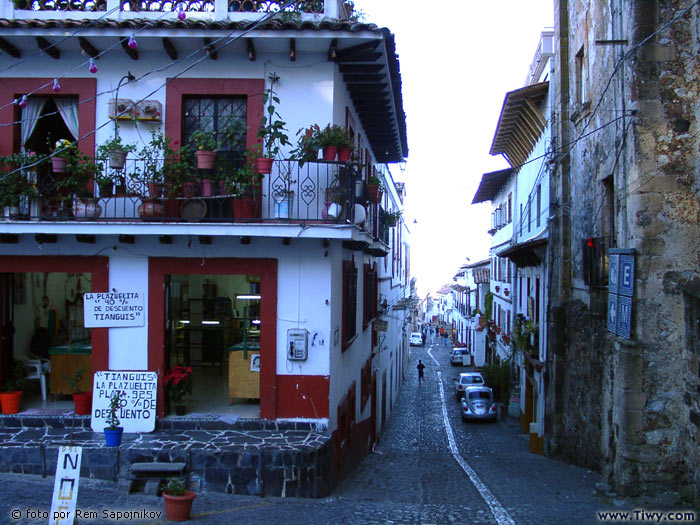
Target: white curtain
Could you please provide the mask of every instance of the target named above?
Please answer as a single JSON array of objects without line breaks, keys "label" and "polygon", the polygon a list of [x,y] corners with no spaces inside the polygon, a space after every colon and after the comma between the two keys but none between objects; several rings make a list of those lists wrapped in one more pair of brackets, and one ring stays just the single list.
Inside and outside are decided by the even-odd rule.
[{"label": "white curtain", "polygon": [[37,124],[39,117],[47,101],[47,97],[28,97],[26,100],[27,104],[25,108],[22,109],[21,118],[21,141],[22,149],[25,149],[27,142],[31,136]]},{"label": "white curtain", "polygon": [[78,102],[77,97],[56,97],[54,100],[61,116],[68,129],[76,141],[79,137],[78,114]]}]

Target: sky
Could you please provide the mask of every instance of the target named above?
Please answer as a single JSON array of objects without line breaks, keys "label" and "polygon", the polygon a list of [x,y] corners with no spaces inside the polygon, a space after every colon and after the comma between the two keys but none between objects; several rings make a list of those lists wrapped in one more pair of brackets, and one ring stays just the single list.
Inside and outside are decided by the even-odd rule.
[{"label": "sky", "polygon": [[416,278],[419,297],[423,297],[449,283],[462,264],[487,259],[489,255],[491,211],[490,203],[471,205],[483,173],[510,167],[502,156],[490,156],[489,152],[503,102],[506,93],[523,86],[543,30],[553,27],[553,0],[444,0],[437,2],[414,0],[354,0],[356,8],[366,13],[365,21],[389,28],[395,37],[401,72],[404,110],[406,114],[409,154],[404,172],[396,165],[390,166],[395,181],[406,183],[404,217],[410,231],[411,272]]}]

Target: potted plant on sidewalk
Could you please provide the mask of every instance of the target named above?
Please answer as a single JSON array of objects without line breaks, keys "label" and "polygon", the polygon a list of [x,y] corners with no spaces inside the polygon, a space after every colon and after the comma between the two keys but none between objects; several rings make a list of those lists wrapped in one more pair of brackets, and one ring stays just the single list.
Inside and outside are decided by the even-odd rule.
[{"label": "potted plant on sidewalk", "polygon": [[165,509],[166,521],[186,521],[189,519],[193,502],[196,496],[194,492],[186,490],[184,483],[180,480],[176,478],[170,478],[162,493]]},{"label": "potted plant on sidewalk", "polygon": [[71,376],[64,376],[64,380],[68,383],[71,388],[75,409],[75,415],[88,415],[91,413],[92,399],[92,391],[87,391],[83,392],[81,388],[82,379],[85,372],[85,367],[81,367],[75,371]]},{"label": "potted plant on sidewalk", "polygon": [[179,365],[174,367],[166,373],[163,379],[164,385],[169,397],[171,403],[177,415],[185,415],[185,406],[181,404],[185,394],[191,394],[192,390],[192,368],[189,366],[183,366]]},{"label": "potted plant on sidewalk", "polygon": [[120,422],[116,412],[122,407],[125,402],[125,393],[120,391],[115,391],[110,399],[110,402],[108,410],[108,416],[106,420],[108,426],[104,428],[106,446],[111,447],[117,447],[121,444],[124,427],[119,426]]},{"label": "potted plant on sidewalk", "polygon": [[19,412],[26,371],[23,363],[19,360],[14,360],[12,375],[5,379],[3,392],[0,395],[0,408],[3,414],[15,414]]}]

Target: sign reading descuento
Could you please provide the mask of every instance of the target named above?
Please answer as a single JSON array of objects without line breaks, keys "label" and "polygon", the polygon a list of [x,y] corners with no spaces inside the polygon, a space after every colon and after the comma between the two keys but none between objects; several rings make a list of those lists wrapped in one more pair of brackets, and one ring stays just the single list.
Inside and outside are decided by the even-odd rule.
[{"label": "sign reading descuento", "polygon": [[109,415],[110,400],[116,392],[124,392],[122,403],[116,414],[125,432],[152,432],[155,428],[155,424],[157,393],[157,373],[142,371],[98,371],[94,375],[91,427],[94,432],[102,432],[107,425],[106,421]]},{"label": "sign reading descuento", "polygon": [[84,326],[88,328],[103,327],[132,327],[145,325],[145,315],[143,294],[138,292],[105,292],[101,293],[85,293],[83,297],[84,309]]}]

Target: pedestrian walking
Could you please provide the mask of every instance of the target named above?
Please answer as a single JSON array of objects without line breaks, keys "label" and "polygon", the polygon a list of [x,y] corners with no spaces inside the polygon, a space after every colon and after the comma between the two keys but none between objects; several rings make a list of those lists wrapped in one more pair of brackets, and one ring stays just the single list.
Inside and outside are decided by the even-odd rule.
[{"label": "pedestrian walking", "polygon": [[424,348],[425,344],[426,338],[426,333],[424,329],[421,335],[422,341],[422,345]]},{"label": "pedestrian walking", "polygon": [[416,368],[417,368],[418,372],[418,376],[419,386],[421,385],[424,377],[424,372],[425,366],[420,359]]}]

